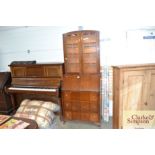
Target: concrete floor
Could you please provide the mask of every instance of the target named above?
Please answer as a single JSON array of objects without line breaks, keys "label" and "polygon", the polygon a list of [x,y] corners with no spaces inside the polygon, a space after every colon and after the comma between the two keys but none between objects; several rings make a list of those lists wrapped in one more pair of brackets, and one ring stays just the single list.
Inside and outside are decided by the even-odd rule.
[{"label": "concrete floor", "polygon": [[53,129],[112,129],[112,118],[110,118],[109,122],[103,122],[102,120],[101,125],[100,127],[92,123],[77,121],[68,121],[64,123],[61,121],[60,120],[58,116],[57,116],[52,126],[50,127]]}]

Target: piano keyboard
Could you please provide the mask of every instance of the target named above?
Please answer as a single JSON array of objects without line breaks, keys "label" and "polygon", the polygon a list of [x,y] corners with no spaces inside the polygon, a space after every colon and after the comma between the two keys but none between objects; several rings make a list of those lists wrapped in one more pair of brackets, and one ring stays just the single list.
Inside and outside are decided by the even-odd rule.
[{"label": "piano keyboard", "polygon": [[19,87],[21,88],[17,87],[10,87],[7,89],[12,90],[18,90],[31,91],[38,91],[51,92],[56,92],[57,90],[58,89],[46,88],[23,88]]}]

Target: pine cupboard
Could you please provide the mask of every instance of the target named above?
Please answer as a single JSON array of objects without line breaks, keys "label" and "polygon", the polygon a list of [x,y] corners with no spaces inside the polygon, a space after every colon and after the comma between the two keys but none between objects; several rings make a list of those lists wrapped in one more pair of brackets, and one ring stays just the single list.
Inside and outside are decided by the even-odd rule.
[{"label": "pine cupboard", "polygon": [[76,31],[63,34],[64,52],[64,75],[62,85],[62,101],[63,117],[64,121],[71,120],[75,120],[86,121],[95,123],[100,124],[100,66],[99,43],[99,31],[86,30],[84,31]]},{"label": "pine cupboard", "polygon": [[119,66],[113,66],[113,102],[114,100],[113,107],[113,128],[123,128],[123,112],[132,110],[136,111],[151,110],[155,110],[155,64],[141,64],[143,65],[139,65]]}]

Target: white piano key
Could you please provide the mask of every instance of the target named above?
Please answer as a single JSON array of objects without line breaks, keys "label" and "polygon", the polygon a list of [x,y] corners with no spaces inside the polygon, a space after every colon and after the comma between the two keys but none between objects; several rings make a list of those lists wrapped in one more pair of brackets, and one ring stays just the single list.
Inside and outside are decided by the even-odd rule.
[{"label": "white piano key", "polygon": [[54,89],[50,88],[52,89],[48,88],[49,89],[41,88],[26,88],[12,87],[7,88],[10,90],[19,90],[32,91],[39,91],[52,92],[56,92],[58,90]]}]

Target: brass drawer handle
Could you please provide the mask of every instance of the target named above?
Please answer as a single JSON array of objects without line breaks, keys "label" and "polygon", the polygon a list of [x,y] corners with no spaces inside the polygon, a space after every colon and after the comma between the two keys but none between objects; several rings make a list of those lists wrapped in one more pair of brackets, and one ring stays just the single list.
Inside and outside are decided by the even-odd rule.
[{"label": "brass drawer handle", "polygon": [[80,79],[80,76],[77,76],[77,79]]}]

